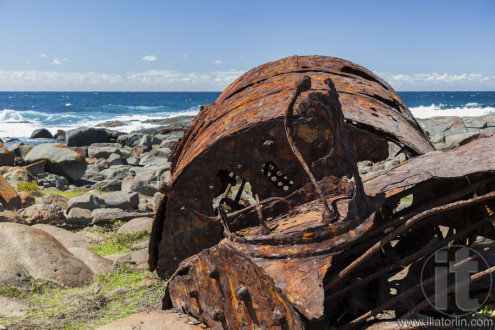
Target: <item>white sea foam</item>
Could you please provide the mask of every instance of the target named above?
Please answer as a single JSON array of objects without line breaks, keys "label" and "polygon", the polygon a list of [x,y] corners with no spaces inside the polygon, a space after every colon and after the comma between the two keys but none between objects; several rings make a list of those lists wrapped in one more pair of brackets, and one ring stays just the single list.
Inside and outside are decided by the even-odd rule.
[{"label": "white sea foam", "polygon": [[445,109],[442,104],[438,105],[433,104],[429,106],[421,106],[417,107],[409,108],[413,115],[417,118],[426,118],[440,116],[481,116],[492,113],[495,113],[495,107],[479,107],[479,104],[475,103],[469,103],[465,105],[466,106]]},{"label": "white sea foam", "polygon": [[[108,121],[120,121],[125,123],[121,126],[110,128],[115,130],[128,133],[132,131],[160,126],[159,124],[149,123],[145,123],[146,120],[161,119],[182,116],[195,116],[198,112],[200,107],[192,107],[184,111],[171,113],[167,112],[156,113],[151,116],[142,114],[128,115],[123,115],[114,117],[104,118],[93,116],[87,116],[83,117],[75,114],[50,114],[34,111],[18,111],[11,109],[5,109],[0,112],[0,138],[10,138],[12,137],[24,139],[30,136],[33,130],[41,128],[47,128],[53,135],[59,130],[67,130],[82,127],[93,127],[101,123]],[[63,123],[49,123],[53,119],[59,119],[64,118]]]}]

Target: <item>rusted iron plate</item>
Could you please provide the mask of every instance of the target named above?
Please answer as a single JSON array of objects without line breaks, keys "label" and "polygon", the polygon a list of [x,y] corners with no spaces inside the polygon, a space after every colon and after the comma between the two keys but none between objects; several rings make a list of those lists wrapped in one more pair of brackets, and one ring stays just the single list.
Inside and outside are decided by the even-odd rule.
[{"label": "rusted iron plate", "polygon": [[495,149],[495,137],[492,137],[475,140],[454,150],[448,151],[437,151],[413,158],[402,164],[397,166],[390,170],[379,172],[366,176],[363,180],[365,190],[368,195],[375,195],[381,193],[386,193],[399,192],[401,188],[421,183],[433,178],[451,178],[462,177],[470,174],[495,171],[495,158],[492,153]]},{"label": "rusted iron plate", "polygon": [[378,131],[405,145],[418,154],[434,150],[431,144],[400,98],[389,85],[369,71],[348,61],[330,57],[312,56],[294,56],[263,65],[248,72],[226,89],[213,105],[204,107],[186,132],[185,136],[172,156],[172,184],[176,180],[178,175],[202,152],[225,137],[264,121],[268,121],[283,115],[291,96],[294,92],[294,82],[304,74],[310,75],[313,82],[312,91],[327,91],[324,79],[331,78],[340,94],[343,112],[346,118],[365,126],[374,131]]},{"label": "rusted iron plate", "polygon": [[324,316],[324,295],[323,281],[327,271],[331,266],[331,262],[332,256],[326,255],[309,258],[297,258],[277,260],[272,260],[260,258],[253,259],[255,263],[266,271],[273,279],[276,285],[282,292],[290,302],[309,322],[313,322],[321,320]]},{"label": "rusted iron plate", "polygon": [[[294,153],[287,137],[282,118],[276,120],[264,121],[245,130],[228,136],[212,146],[195,160],[195,166],[191,166],[178,178],[173,187],[173,198],[168,199],[163,221],[161,238],[154,230],[149,249],[159,247],[157,252],[150,251],[150,270],[157,268],[161,276],[168,276],[180,261],[218,242],[221,238],[220,222],[214,219],[215,215],[212,205],[213,198],[224,192],[226,185],[216,177],[219,170],[235,173],[251,184],[251,190],[262,199],[278,196],[283,197],[296,191],[310,181],[308,175]],[[302,93],[300,97],[293,98],[298,106],[299,116],[291,125],[291,131],[298,149],[309,165],[317,180],[327,176],[337,179],[326,188],[326,193],[336,198],[342,198],[338,182],[344,182],[342,177],[353,178],[353,186],[347,190],[354,192],[352,196],[347,196],[347,204],[352,206],[342,211],[342,220],[349,219],[364,218],[370,214],[358,172],[336,91],[329,94],[328,90],[323,92]],[[278,178],[287,177],[278,185],[273,182],[275,175],[268,177],[259,167],[270,163],[277,167],[281,174]],[[344,232],[343,228],[352,222],[343,221],[338,223],[339,230],[332,227],[324,230],[334,235]],[[246,146],[253,146],[247,158]],[[276,244],[284,244],[275,238]],[[161,217],[156,216],[155,223]]]},{"label": "rusted iron plate", "polygon": [[288,301],[269,275],[260,267],[255,264],[249,257],[225,244],[221,244],[203,251],[197,255],[183,262],[176,273],[171,277],[168,283],[166,296],[164,302],[170,302],[173,307],[196,317],[215,329],[271,328],[292,329],[303,329],[304,325],[299,315]]}]

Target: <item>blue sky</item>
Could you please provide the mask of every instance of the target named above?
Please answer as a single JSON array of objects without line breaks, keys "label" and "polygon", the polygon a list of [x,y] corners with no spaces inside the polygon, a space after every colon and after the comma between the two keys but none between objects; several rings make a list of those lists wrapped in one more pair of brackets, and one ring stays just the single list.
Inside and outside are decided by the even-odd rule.
[{"label": "blue sky", "polygon": [[279,1],[275,0],[227,1],[145,1],[122,1],[106,0],[64,1],[0,0],[0,90],[95,90],[220,91],[244,72],[263,63],[292,55],[327,55],[348,59],[371,70],[389,82],[397,90],[495,90],[495,1],[418,0],[372,1]]}]

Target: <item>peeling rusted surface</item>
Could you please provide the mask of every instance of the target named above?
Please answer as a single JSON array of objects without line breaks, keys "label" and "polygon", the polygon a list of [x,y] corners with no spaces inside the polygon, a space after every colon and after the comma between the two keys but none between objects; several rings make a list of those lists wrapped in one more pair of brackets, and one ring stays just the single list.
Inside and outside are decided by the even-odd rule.
[{"label": "peeling rusted surface", "polygon": [[369,195],[375,195],[379,193],[391,193],[393,190],[421,183],[433,178],[455,178],[467,175],[492,171],[495,167],[495,158],[492,153],[495,149],[495,137],[491,137],[473,141],[468,144],[451,151],[437,151],[411,159],[403,164],[388,171],[379,172],[365,177],[364,182],[366,193]]},{"label": "peeling rusted surface", "polygon": [[[312,56],[293,56],[255,68],[230,85],[214,104],[204,106],[185,133],[171,156],[171,167],[172,171],[170,185],[173,189],[174,197],[168,199],[165,215],[156,220],[167,224],[154,226],[164,229],[161,234],[154,232],[150,249],[150,269],[156,269],[164,276],[170,275],[181,260],[215,244],[221,239],[220,222],[213,219],[217,215],[212,206],[212,200],[227,188],[226,180],[218,177],[219,171],[233,173],[250,184],[253,191],[261,200],[271,197],[284,197],[296,191],[310,181],[303,168],[293,153],[285,135],[284,122],[286,109],[296,90],[295,82],[306,74],[311,80],[311,87],[295,99],[293,129],[295,142],[308,163],[315,171],[315,177],[319,180],[331,174],[340,175],[343,165],[335,158],[330,157],[328,167],[317,164],[328,151],[334,129],[314,111],[307,96],[317,93],[327,94],[329,88],[324,79],[331,78],[338,94],[339,106],[347,120],[346,126],[349,133],[348,146],[354,150],[354,161],[366,160],[378,161],[388,157],[388,140],[393,140],[411,150],[412,154],[421,154],[432,150],[432,146],[400,98],[388,84],[369,71],[348,61],[330,57]],[[292,185],[277,187],[267,181],[267,177],[260,174],[260,165],[273,162]],[[184,241],[190,242],[187,247],[183,246]]]},{"label": "peeling rusted surface", "polygon": [[184,261],[167,287],[167,295],[164,300],[171,299],[173,307],[182,311],[187,314],[194,315],[214,329],[247,329],[280,327],[282,329],[303,329],[303,323],[300,316],[288,301],[269,275],[261,268],[256,265],[249,257],[225,244],[220,244],[215,247],[204,251],[188,260]]},{"label": "peeling rusted surface", "polygon": [[[163,302],[163,308],[174,307],[196,317],[214,329],[261,328],[307,329],[329,326],[354,328],[386,309],[394,310],[396,316],[424,308],[424,297],[418,289],[418,270],[422,269],[422,259],[437,249],[453,243],[470,246],[476,237],[495,238],[494,220],[495,200],[495,138],[477,140],[456,150],[445,152],[435,152],[411,115],[390,87],[370,72],[347,61],[322,57],[291,57],[254,69],[227,88],[214,105],[203,107],[174,153],[172,181],[160,187],[163,197],[156,212],[150,246],[150,268],[163,277],[171,275]],[[418,156],[392,169],[367,176],[362,180],[358,173],[356,162],[364,155],[362,145],[379,146],[388,139],[398,142]],[[385,117],[370,115],[369,104],[382,103],[380,111]],[[352,117],[354,109],[360,113],[357,127],[343,121]],[[244,188],[249,190],[251,200],[242,194]],[[408,197],[408,203],[399,205],[403,197]],[[376,132],[383,132],[379,140],[375,139]]]}]

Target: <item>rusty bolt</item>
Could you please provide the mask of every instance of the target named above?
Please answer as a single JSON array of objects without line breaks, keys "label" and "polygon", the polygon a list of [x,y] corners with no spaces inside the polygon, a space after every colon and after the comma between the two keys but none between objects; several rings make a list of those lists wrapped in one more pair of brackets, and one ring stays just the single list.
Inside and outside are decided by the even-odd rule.
[{"label": "rusty bolt", "polygon": [[217,321],[221,321],[225,319],[225,315],[223,310],[221,308],[217,307],[216,307],[213,312],[213,319]]},{"label": "rusty bolt", "polygon": [[246,301],[249,297],[249,293],[247,287],[246,287],[243,285],[242,285],[235,290],[235,295],[238,300],[242,301]]},{"label": "rusty bolt", "polygon": [[285,316],[282,310],[279,306],[276,306],[273,311],[272,316],[272,322],[276,325],[280,325],[284,322],[286,317]]},{"label": "rusty bolt", "polygon": [[207,273],[209,277],[215,279],[219,278],[219,272],[217,268],[217,267],[214,266],[209,269],[208,269]]},{"label": "rusty bolt", "polygon": [[198,291],[195,289],[190,289],[188,292],[189,297],[193,298],[197,298],[198,296]]}]

